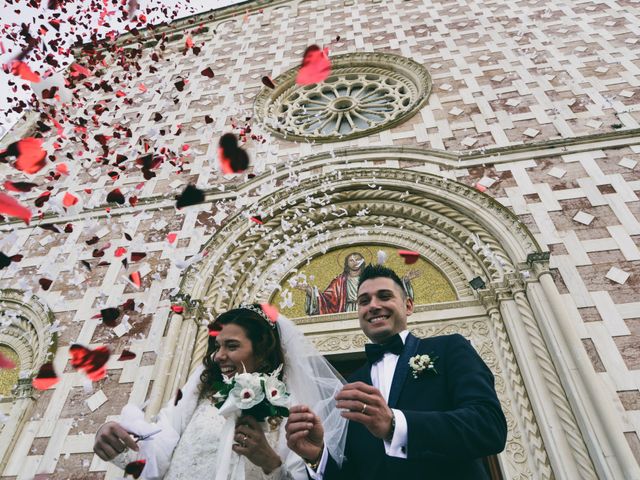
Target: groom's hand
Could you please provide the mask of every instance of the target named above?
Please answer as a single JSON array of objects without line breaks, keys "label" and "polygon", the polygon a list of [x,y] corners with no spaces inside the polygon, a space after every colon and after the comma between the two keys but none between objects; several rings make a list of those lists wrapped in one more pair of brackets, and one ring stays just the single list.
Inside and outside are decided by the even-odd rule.
[{"label": "groom's hand", "polygon": [[320,418],[316,415],[306,405],[298,405],[290,408],[289,415],[285,429],[286,431],[287,444],[290,449],[304,459],[310,462],[315,462],[322,455],[324,443],[323,444],[324,432]]},{"label": "groom's hand", "polygon": [[341,413],[344,418],[363,424],[375,437],[386,440],[391,430],[393,414],[379,390],[372,386],[361,382],[346,384],[336,397],[337,402],[336,404],[337,408],[346,410]]}]

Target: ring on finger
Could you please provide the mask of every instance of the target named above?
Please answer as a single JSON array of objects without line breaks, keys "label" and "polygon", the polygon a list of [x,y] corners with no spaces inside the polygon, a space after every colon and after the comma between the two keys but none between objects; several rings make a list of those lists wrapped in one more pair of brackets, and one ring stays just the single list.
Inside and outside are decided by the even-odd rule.
[{"label": "ring on finger", "polygon": [[363,414],[367,413],[366,412],[367,406],[369,406],[365,403],[363,403],[363,405],[362,409],[360,413]]},{"label": "ring on finger", "polygon": [[246,434],[243,434],[243,437],[241,443],[241,447],[245,448],[246,446],[246,442],[247,438],[248,438]]}]

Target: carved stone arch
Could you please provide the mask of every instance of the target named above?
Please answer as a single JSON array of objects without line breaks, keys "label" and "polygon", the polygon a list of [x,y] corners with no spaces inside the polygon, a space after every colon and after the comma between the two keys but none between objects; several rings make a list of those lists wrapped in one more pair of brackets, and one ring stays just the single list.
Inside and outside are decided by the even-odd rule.
[{"label": "carved stone arch", "polygon": [[[504,275],[516,271],[516,266],[495,235],[466,212],[460,213],[451,194],[444,196],[436,191],[438,187],[453,184],[430,175],[379,169],[373,177],[364,170],[352,170],[302,182],[297,188],[277,191],[274,195],[263,198],[256,207],[265,225],[254,225],[242,214],[230,220],[206,247],[209,253],[203,266],[198,268],[198,275],[204,282],[195,281],[191,271],[186,274],[183,284],[193,297],[204,299],[216,311],[221,311],[249,298],[265,300],[265,291],[248,286],[259,284],[258,278],[270,285],[275,285],[273,278],[261,276],[269,269],[276,274],[284,274],[283,263],[291,268],[318,245],[328,245],[332,242],[330,231],[346,240],[350,228],[364,230],[374,236],[382,224],[386,233],[398,235],[403,230],[407,233],[397,246],[423,242],[420,251],[434,250],[434,258],[444,259],[433,263],[441,269],[456,266],[457,275],[452,279],[460,297],[471,293],[466,283],[475,276],[481,276],[491,282],[502,282]],[[518,242],[518,248],[527,243],[533,250],[518,252],[522,264],[528,254],[538,250],[533,237],[523,235],[526,242]],[[513,229],[513,225],[523,227],[509,215],[504,215],[508,222],[502,229]],[[283,225],[295,221],[301,227],[289,233]],[[486,208],[493,207],[478,193],[471,204],[487,203]],[[467,195],[475,195],[470,187],[458,186]],[[332,216],[336,211],[345,212],[341,217]],[[361,210],[368,210],[368,215],[357,215]],[[373,182],[380,188],[374,190],[369,187]],[[331,182],[331,192],[325,187]],[[334,243],[334,248],[345,242]],[[295,245],[304,245],[298,251]]]},{"label": "carved stone arch", "polygon": [[15,352],[19,359],[20,374],[17,385],[13,388],[11,398],[4,400],[11,402],[7,423],[0,423],[0,471],[2,471],[8,460],[9,454],[29,416],[34,403],[33,394],[32,379],[38,372],[41,365],[49,360],[56,346],[56,336],[51,330],[51,325],[53,321],[53,313],[36,297],[17,290],[5,289],[0,291],[0,322],[4,326],[0,332],[0,345],[5,345]]}]

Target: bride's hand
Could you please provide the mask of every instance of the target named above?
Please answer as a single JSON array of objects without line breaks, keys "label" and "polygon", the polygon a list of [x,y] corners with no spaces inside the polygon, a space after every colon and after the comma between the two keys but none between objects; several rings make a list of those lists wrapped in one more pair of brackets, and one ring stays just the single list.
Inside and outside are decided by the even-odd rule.
[{"label": "bride's hand", "polygon": [[234,439],[236,443],[232,447],[233,451],[240,455],[244,455],[254,464],[262,468],[266,475],[270,473],[282,464],[281,459],[268,443],[262,428],[256,420],[250,416],[243,416],[237,419]]}]

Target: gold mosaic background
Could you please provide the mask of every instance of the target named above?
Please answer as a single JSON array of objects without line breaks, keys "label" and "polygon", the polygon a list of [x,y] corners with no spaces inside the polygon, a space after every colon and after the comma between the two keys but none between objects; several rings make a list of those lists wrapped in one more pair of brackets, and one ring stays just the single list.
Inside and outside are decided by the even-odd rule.
[{"label": "gold mosaic background", "polygon": [[19,357],[15,351],[8,347],[0,345],[0,354],[12,360],[16,365],[16,367],[12,369],[0,369],[0,395],[5,396],[11,395],[11,391],[18,381],[20,368]]},{"label": "gold mosaic background", "polygon": [[[291,318],[307,316],[304,311],[305,292],[292,288],[289,281],[294,277],[306,274],[307,282],[311,285],[316,285],[321,291],[325,289],[333,278],[342,273],[345,257],[357,251],[363,255],[367,263],[377,263],[377,251],[383,251],[388,255],[384,265],[396,271],[401,278],[411,270],[417,270],[421,272],[420,276],[412,280],[416,304],[426,304],[457,300],[455,291],[445,276],[429,262],[421,257],[417,262],[411,265],[406,265],[403,258],[398,255],[398,250],[393,248],[375,245],[350,247],[331,251],[323,255],[314,258],[297,272],[293,272],[287,276],[281,285],[281,290],[272,297],[271,302],[278,307],[283,314]],[[289,308],[282,308],[283,296],[287,291],[292,293],[293,307]]]}]

